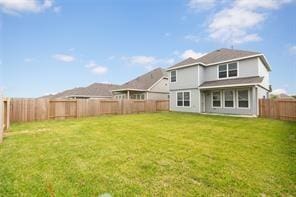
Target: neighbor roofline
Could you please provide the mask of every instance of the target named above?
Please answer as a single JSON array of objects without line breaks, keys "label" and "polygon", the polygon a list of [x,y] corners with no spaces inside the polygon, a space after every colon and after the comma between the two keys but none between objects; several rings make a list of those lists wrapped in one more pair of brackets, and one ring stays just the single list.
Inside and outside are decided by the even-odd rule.
[{"label": "neighbor roofline", "polygon": [[192,66],[196,65],[211,66],[215,65],[229,62],[234,61],[242,60],[251,58],[256,57],[263,57],[263,62],[270,72],[271,70],[270,66],[264,54],[260,53],[258,54],[253,55],[237,58],[231,59],[218,62],[211,63],[209,64],[205,64],[201,62],[199,62],[183,65],[175,67],[168,68],[167,71],[183,68]]},{"label": "neighbor roofline", "polygon": [[95,98],[106,97],[113,97],[111,96],[102,96],[88,95],[69,95],[67,96],[66,97],[66,98],[71,97],[91,97]]}]

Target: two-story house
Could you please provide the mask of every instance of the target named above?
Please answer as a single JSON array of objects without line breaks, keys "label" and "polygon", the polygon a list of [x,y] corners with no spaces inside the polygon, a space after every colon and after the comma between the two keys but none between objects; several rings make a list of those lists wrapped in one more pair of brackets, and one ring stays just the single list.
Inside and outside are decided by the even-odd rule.
[{"label": "two-story house", "polygon": [[264,54],[256,52],[228,49],[223,48],[207,54],[197,59],[189,58],[169,68],[168,71],[170,74],[169,84],[170,96],[170,110],[175,111],[205,113],[216,113],[227,114],[250,115],[257,116],[259,111],[259,98],[268,98],[270,90],[269,73],[271,69]]}]

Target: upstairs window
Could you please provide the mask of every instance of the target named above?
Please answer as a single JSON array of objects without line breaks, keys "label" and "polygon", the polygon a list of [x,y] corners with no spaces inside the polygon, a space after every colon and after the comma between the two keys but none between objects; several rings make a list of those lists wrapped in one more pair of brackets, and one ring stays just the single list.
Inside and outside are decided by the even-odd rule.
[{"label": "upstairs window", "polygon": [[212,106],[215,107],[221,107],[221,95],[220,91],[215,91],[217,92],[213,92],[212,95]]},{"label": "upstairs window", "polygon": [[177,106],[181,106],[190,107],[190,101],[191,103],[190,96],[190,92],[178,92],[177,95]]},{"label": "upstairs window", "polygon": [[172,71],[171,72],[171,82],[176,82],[176,70]]},{"label": "upstairs window", "polygon": [[238,67],[237,63],[229,63],[231,64],[227,64],[219,65],[219,72],[218,76],[219,74],[219,79],[224,78],[233,77],[237,77],[238,75]]},{"label": "upstairs window", "polygon": [[228,64],[228,77],[236,77],[238,73],[237,70],[237,63],[230,63],[232,64]]},{"label": "upstairs window", "polygon": [[224,65],[220,65],[219,68],[219,78],[226,78],[227,76],[227,65],[226,64]]}]

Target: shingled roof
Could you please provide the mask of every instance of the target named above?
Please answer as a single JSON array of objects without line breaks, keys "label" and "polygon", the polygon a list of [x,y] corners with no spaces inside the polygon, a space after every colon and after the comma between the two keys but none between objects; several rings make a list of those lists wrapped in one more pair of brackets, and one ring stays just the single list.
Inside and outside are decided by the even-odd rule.
[{"label": "shingled roof", "polygon": [[242,50],[238,50],[223,48],[216,50],[205,55],[197,59],[189,58],[169,68],[169,69],[192,64],[196,63],[196,64],[200,63],[205,65],[214,64],[220,62],[227,61],[229,60],[242,58],[254,55],[259,55],[262,53],[256,52],[246,51]]},{"label": "shingled roof", "polygon": [[200,85],[199,87],[202,88],[210,88],[220,86],[230,86],[234,85],[236,86],[248,84],[254,84],[261,83],[263,79],[263,77],[256,76],[254,77],[237,78],[231,79],[217,80],[211,81],[207,81]]},{"label": "shingled roof", "polygon": [[68,90],[52,95],[47,96],[45,97],[53,99],[57,98],[61,98],[74,97],[74,96],[79,97],[112,97],[112,90],[117,88],[120,86],[118,85],[112,84],[98,83],[94,83],[86,87],[81,87]]},{"label": "shingled roof", "polygon": [[130,90],[134,89],[139,90],[147,90],[155,83],[163,77],[167,76],[166,75],[166,70],[161,68],[157,68],[153,70],[138,77],[122,85],[113,91],[120,90],[126,90],[130,89]]}]

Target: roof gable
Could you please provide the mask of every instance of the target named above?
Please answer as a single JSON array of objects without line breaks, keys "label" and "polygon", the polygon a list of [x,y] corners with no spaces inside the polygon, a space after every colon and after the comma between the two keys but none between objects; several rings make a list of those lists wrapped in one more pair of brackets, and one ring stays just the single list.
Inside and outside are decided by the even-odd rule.
[{"label": "roof gable", "polygon": [[189,58],[180,62],[169,68],[170,69],[186,66],[197,64],[201,64],[207,66],[207,65],[211,65],[216,63],[230,61],[236,59],[241,59],[253,56],[258,56],[263,55],[259,52],[246,51],[242,50],[230,49],[222,48],[209,53],[197,59]]},{"label": "roof gable", "polygon": [[100,97],[108,97],[112,96],[112,90],[117,88],[120,86],[118,85],[112,84],[98,83],[94,83],[86,87],[72,88],[74,89],[66,90],[64,91],[56,94],[47,96],[49,98],[53,98],[51,99],[58,98],[65,98],[71,96],[81,96]]},{"label": "roof gable", "polygon": [[260,54],[259,52],[255,52],[239,50],[230,49],[222,48],[223,49],[219,49],[205,55],[197,59],[196,58],[196,62],[201,62],[205,64],[213,64],[219,62],[227,61],[229,60],[241,58],[250,56],[254,55],[258,55]]}]

